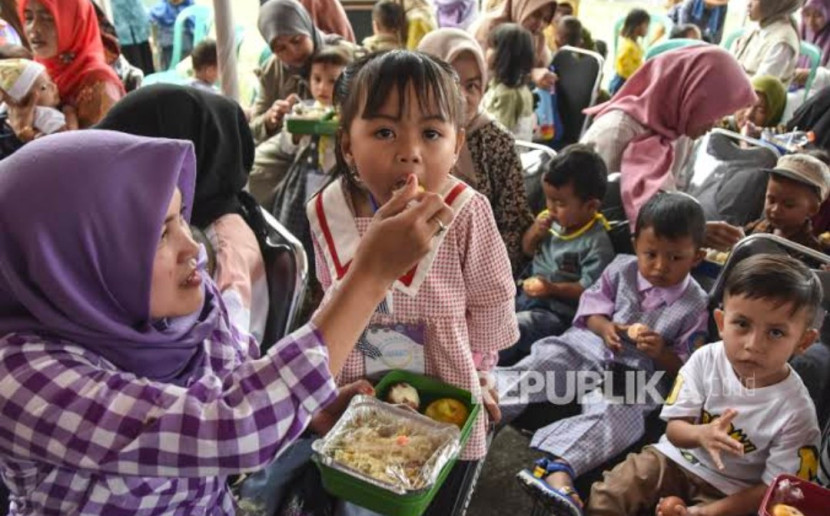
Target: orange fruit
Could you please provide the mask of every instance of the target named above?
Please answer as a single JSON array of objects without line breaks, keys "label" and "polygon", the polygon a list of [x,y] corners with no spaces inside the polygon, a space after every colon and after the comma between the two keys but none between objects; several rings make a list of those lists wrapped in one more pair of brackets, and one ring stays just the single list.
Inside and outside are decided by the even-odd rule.
[{"label": "orange fruit", "polygon": [[425,412],[426,416],[436,421],[453,424],[462,429],[469,415],[467,407],[461,402],[455,399],[449,398],[441,398],[430,403]]}]

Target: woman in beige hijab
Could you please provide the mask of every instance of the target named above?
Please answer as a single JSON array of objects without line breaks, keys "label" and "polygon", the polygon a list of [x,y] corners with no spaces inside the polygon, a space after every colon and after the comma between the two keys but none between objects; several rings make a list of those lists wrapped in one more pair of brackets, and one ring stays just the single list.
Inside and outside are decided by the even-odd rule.
[{"label": "woman in beige hijab", "polygon": [[800,42],[793,15],[803,4],[803,0],[749,0],[748,13],[749,19],[759,24],[756,28],[736,41],[730,50],[750,76],[770,75],[778,78],[787,86],[793,78],[799,53]]},{"label": "woman in beige hijab", "polygon": [[533,220],[528,208],[521,164],[512,134],[482,110],[480,106],[487,77],[484,55],[477,41],[467,32],[454,28],[443,28],[426,35],[420,42],[418,50],[442,59],[454,67],[459,76],[462,92],[466,101],[466,141],[455,170],[455,174],[489,199],[499,231],[505,243],[515,275],[519,271],[524,261],[521,248],[522,236]]},{"label": "woman in beige hijab", "polygon": [[481,16],[469,29],[483,49],[487,47],[487,40],[489,33],[499,25],[510,22],[519,24],[533,34],[535,53],[535,66],[531,73],[531,78],[536,85],[542,88],[548,88],[556,82],[556,76],[548,68],[552,58],[551,53],[545,42],[544,29],[551,23],[558,3],[554,0],[507,0],[494,10]]}]

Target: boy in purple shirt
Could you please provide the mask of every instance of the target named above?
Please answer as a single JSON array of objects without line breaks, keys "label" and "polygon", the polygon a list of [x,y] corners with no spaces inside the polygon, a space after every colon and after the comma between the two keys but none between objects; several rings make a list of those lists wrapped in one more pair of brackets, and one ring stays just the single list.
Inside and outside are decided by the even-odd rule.
[{"label": "boy in purple shirt", "polygon": [[[695,342],[705,342],[708,300],[705,292],[690,276],[690,271],[704,257],[700,247],[704,236],[705,220],[701,207],[692,197],[678,193],[663,193],[650,200],[639,212],[634,237],[636,256],[620,255],[610,264],[599,280],[582,295],[573,327],[560,337],[549,337],[534,344],[531,354],[514,366],[496,370],[505,420],[514,417],[532,403],[557,400],[571,401],[574,395],[582,396],[583,412],[579,415],[559,421],[538,430],[530,446],[546,453],[533,470],[523,470],[517,477],[532,495],[542,500],[558,514],[582,515],[582,502],[573,487],[573,478],[600,465],[632,445],[645,434],[645,417],[660,406],[670,384],[669,376],[674,376],[693,350]],[[625,390],[611,384],[608,372],[627,382]],[[625,401],[606,397],[610,390],[614,396],[625,395]]]}]

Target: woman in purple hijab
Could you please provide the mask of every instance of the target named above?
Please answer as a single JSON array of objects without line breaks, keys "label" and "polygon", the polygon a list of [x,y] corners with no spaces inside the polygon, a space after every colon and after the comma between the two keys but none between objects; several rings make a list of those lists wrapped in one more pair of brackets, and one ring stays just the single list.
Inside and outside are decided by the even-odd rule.
[{"label": "woman in purple hijab", "polygon": [[[801,23],[799,29],[799,34],[802,41],[815,45],[821,52],[820,66],[811,89],[814,92],[830,85],[830,71],[826,68],[830,62],[830,0],[807,0],[801,12]],[[798,61],[797,67],[793,79],[793,84],[799,87],[804,87],[810,72],[810,61],[802,55]],[[789,111],[793,111],[795,107],[791,106]],[[798,96],[795,101],[801,101]]]},{"label": "woman in purple hijab", "polygon": [[457,28],[466,30],[476,17],[478,13],[477,4],[477,0],[434,0],[439,28]]},{"label": "woman in purple hijab", "polygon": [[333,300],[307,325],[277,343],[261,358],[255,341],[232,325],[217,289],[202,267],[202,252],[188,230],[195,180],[195,156],[190,142],[139,137],[115,132],[91,130],[61,134],[37,140],[0,163],[0,466],[11,494],[9,514],[234,514],[226,476],[262,468],[307,428],[324,433],[351,394],[368,389],[361,385],[338,396],[333,380],[388,287],[427,252],[438,227],[449,224],[452,214],[437,195],[419,193],[413,179],[377,214]]}]

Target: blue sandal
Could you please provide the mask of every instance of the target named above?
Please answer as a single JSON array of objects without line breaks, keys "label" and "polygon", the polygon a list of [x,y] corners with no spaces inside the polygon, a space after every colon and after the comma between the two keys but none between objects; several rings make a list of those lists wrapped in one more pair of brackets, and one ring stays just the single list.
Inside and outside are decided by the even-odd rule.
[{"label": "blue sandal", "polygon": [[568,486],[558,489],[551,486],[545,481],[546,477],[555,472],[565,472],[573,479],[576,475],[572,468],[568,464],[547,458],[543,458],[536,461],[533,470],[527,469],[520,471],[517,475],[517,480],[533,498],[540,502],[556,516],[583,516],[583,503],[579,495],[572,487]]}]

